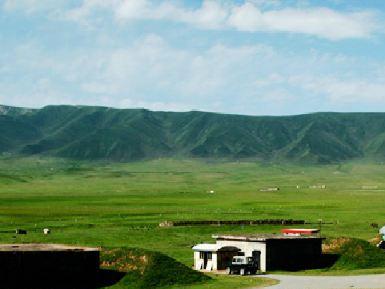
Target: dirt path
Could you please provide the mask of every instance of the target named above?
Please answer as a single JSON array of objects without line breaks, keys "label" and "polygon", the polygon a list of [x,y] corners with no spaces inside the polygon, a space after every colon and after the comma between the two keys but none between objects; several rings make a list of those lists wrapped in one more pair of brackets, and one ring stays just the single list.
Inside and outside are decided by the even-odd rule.
[{"label": "dirt path", "polygon": [[281,275],[265,275],[267,277],[281,281],[279,282],[281,283],[267,288],[272,289],[385,289],[385,274],[371,275],[347,276],[303,276]]}]

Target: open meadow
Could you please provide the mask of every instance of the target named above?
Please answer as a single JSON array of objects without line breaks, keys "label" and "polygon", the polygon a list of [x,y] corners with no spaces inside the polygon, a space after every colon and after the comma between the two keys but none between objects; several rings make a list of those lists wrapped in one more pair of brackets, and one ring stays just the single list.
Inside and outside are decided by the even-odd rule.
[{"label": "open meadow", "polygon": [[[217,233],[245,233],[278,232],[283,226],[266,225],[252,226],[200,226],[160,228],[159,223],[166,220],[231,220],[254,219],[302,219],[312,223],[304,227],[317,227],[320,219],[327,224],[322,224],[322,235],[328,237],[348,236],[369,240],[376,236],[378,229],[372,227],[371,223],[385,224],[385,167],[384,163],[354,162],[337,165],[317,165],[270,164],[251,162],[211,162],[195,160],[177,160],[165,159],[128,163],[79,162],[68,160],[48,158],[3,158],[0,161],[0,243],[48,242],[107,247],[135,247],[164,253],[189,266],[193,263],[191,247],[196,243],[213,241],[211,235]],[[15,228],[28,229],[28,235],[14,235]],[[279,187],[280,191],[262,192],[260,188]],[[43,236],[42,228],[51,228],[52,234]],[[215,288],[238,288],[225,285]]]}]

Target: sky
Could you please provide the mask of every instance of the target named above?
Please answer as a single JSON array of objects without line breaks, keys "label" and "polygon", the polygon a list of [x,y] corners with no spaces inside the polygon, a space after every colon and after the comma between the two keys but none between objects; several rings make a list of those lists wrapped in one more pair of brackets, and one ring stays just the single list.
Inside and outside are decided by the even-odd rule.
[{"label": "sky", "polygon": [[35,108],[58,104],[106,106],[120,108],[143,108],[165,111],[184,111],[197,110],[250,115],[287,115],[326,111],[385,111],[385,0],[149,0],[0,0],[0,104]]}]

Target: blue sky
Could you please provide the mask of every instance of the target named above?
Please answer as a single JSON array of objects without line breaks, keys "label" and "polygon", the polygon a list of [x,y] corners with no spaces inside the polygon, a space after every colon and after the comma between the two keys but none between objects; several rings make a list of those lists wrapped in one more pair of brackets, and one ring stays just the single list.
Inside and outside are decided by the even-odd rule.
[{"label": "blue sky", "polygon": [[99,105],[126,108],[143,107],[154,110],[188,111],[197,110],[256,115],[282,115],[326,111],[385,111],[385,40],[384,27],[385,1],[379,0],[313,0],[205,0],[156,0],[0,0],[0,103],[14,106],[39,107],[52,104]]}]

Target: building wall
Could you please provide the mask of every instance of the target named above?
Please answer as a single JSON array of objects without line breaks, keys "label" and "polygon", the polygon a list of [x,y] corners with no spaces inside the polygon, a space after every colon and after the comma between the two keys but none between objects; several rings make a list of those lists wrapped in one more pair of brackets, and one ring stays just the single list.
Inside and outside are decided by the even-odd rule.
[{"label": "building wall", "polygon": [[218,256],[217,252],[213,252],[212,255],[213,269],[214,271],[218,270],[218,266],[217,268],[218,262]]},{"label": "building wall", "polygon": [[286,239],[276,240],[272,239],[267,241],[266,264],[267,270],[295,270],[315,268],[320,260],[322,252],[322,239]]},{"label": "building wall", "polygon": [[221,240],[217,239],[217,244],[224,247],[236,247],[240,249],[245,255],[247,257],[251,257],[253,251],[261,251],[260,270],[265,273],[267,267],[266,266],[266,246],[265,242],[253,242],[234,240]]},{"label": "building wall", "polygon": [[198,270],[202,269],[200,267],[201,258],[200,260],[200,252],[196,251],[194,251],[194,266],[195,270]]},{"label": "building wall", "polygon": [[[194,269],[197,270],[201,270],[201,264],[203,264],[205,260],[200,258],[200,253],[202,253],[198,251],[194,251]],[[218,262],[218,259],[217,252],[211,252],[212,254],[212,260],[211,258],[212,264],[212,270],[214,271],[218,270],[217,266]],[[203,270],[206,270],[206,267],[204,267]]]}]

